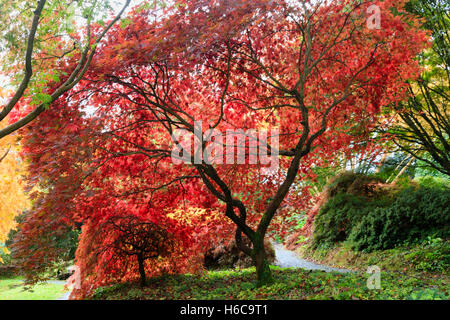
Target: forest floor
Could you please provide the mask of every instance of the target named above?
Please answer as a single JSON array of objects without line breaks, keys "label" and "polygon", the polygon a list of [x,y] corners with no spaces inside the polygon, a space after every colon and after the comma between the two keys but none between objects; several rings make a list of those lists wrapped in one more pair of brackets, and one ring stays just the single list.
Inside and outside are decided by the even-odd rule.
[{"label": "forest floor", "polygon": [[318,299],[322,300],[335,299],[369,300],[404,299],[416,300],[437,299],[450,300],[450,290],[448,277],[442,277],[439,273],[433,274],[423,272],[407,273],[382,270],[380,274],[380,283],[379,288],[369,288],[368,281],[371,275],[363,271],[334,268],[302,259],[295,253],[286,249],[278,244],[274,244],[276,255],[275,266],[271,267],[275,281],[274,285],[256,288],[255,268],[230,270],[210,271],[202,275],[167,275],[152,279],[145,288],[141,288],[138,284],[132,283],[119,284],[97,289],[91,299],[136,299],[140,300],[167,299],[193,300],[216,299],[234,300],[247,299],[289,300]]},{"label": "forest floor", "polygon": [[[343,248],[316,252],[306,251],[302,253],[308,260],[301,258],[298,254],[288,250],[279,244],[274,244],[276,255],[275,266],[271,267],[275,281],[274,285],[256,288],[255,268],[229,270],[209,271],[201,275],[167,275],[151,279],[146,287],[142,288],[136,283],[123,283],[97,289],[91,299],[107,299],[140,300],[169,299],[194,300],[217,299],[233,300],[248,299],[289,300],[318,299],[322,300],[335,299],[367,300],[378,299],[441,299],[450,300],[449,276],[444,272],[423,272],[415,270],[407,272],[395,271],[400,268],[392,261],[393,257],[404,264],[404,259],[399,260],[398,256],[415,257],[420,253],[430,256],[430,252],[425,249],[397,250],[371,254],[360,254],[357,259],[353,256],[349,260],[349,253]],[[64,291],[64,281],[51,281],[35,286],[31,291],[23,289],[23,279],[17,277],[8,279],[0,279],[0,300],[67,300],[70,292]],[[367,263],[377,263],[381,265],[380,284],[379,288],[372,289],[368,288],[368,280],[371,275],[366,273]],[[436,253],[429,259],[436,261]],[[422,264],[427,261],[420,257]],[[437,246],[431,246],[435,251]],[[438,252],[443,252],[440,246]],[[385,266],[395,266],[390,268]]]},{"label": "forest floor", "polygon": [[368,289],[367,282],[369,275],[361,272],[351,272],[343,273],[289,268],[285,269],[273,266],[272,270],[275,281],[274,285],[257,288],[255,284],[255,272],[254,268],[239,270],[210,271],[203,275],[168,275],[151,279],[146,287],[142,288],[136,283],[125,283],[97,289],[91,299],[154,300],[164,299],[197,300],[217,299],[234,300],[246,299],[291,300],[318,299],[322,300],[335,299],[369,300],[376,299],[421,299],[450,299],[448,283],[438,276],[432,277],[418,275],[414,276],[390,272],[381,274],[380,289]]}]

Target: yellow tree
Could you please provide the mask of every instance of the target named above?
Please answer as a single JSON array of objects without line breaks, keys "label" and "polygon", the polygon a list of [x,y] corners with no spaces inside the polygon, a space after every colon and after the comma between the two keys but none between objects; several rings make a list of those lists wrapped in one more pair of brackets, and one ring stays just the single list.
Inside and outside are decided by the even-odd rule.
[{"label": "yellow tree", "polygon": [[[20,146],[15,135],[11,135],[0,140],[0,245],[4,243],[10,230],[15,227],[15,216],[29,207],[29,201],[25,192],[23,182],[21,177],[25,170],[25,166],[22,162],[18,154]],[[1,124],[0,129],[5,125],[7,124]],[[6,248],[1,249],[6,252]]]},{"label": "yellow tree", "polygon": [[410,2],[408,10],[424,18],[424,27],[432,32],[433,46],[422,53],[419,57],[421,63],[424,67],[424,72],[414,81],[410,81],[409,92],[409,99],[398,106],[397,112],[399,122],[388,130],[395,135],[395,143],[401,151],[408,153],[412,156],[410,164],[414,158],[420,160],[424,164],[446,175],[450,175],[450,111],[448,107],[450,103],[450,57],[448,53],[450,46],[450,18],[448,1],[442,0],[415,0]]}]

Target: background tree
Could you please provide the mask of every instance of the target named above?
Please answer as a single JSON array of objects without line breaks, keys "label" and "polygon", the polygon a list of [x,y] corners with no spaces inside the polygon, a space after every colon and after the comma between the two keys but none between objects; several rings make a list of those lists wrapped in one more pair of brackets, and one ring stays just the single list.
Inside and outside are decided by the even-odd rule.
[{"label": "background tree", "polygon": [[400,104],[396,109],[399,121],[387,130],[394,134],[396,143],[400,150],[407,153],[434,169],[448,175],[450,174],[450,116],[448,107],[450,103],[449,79],[450,69],[450,38],[449,34],[450,26],[450,7],[447,1],[435,0],[412,0],[406,8],[411,12],[423,18],[425,22],[423,27],[432,32],[433,46],[419,55],[421,64],[425,67],[420,77],[410,82],[408,89],[410,97]]},{"label": "background tree", "polygon": [[[20,150],[20,146],[15,136],[10,136],[0,141],[0,244],[4,244],[8,237],[10,230],[16,227],[15,217],[23,211],[29,208],[30,203],[24,188],[25,186],[22,177],[26,171],[26,167],[19,155]],[[2,250],[7,250],[2,248]]]},{"label": "background tree", "polygon": [[[110,1],[99,1],[95,0],[83,1],[64,0],[60,1],[38,0],[35,6],[30,1],[14,0],[1,0],[0,5],[0,14],[2,21],[0,28],[0,48],[2,48],[1,63],[2,74],[12,79],[11,86],[18,86],[13,95],[0,111],[0,120],[4,123],[6,118],[14,108],[19,108],[22,112],[14,117],[8,125],[3,125],[0,131],[0,139],[23,127],[40,115],[56,100],[72,88],[82,79],[88,68],[98,45],[109,30],[121,17],[131,0],[126,0],[120,12],[109,22],[103,22],[107,17],[106,12],[111,9]],[[77,63],[73,65],[73,69],[61,71],[61,67],[67,65],[67,59],[76,59]],[[79,29],[84,29],[85,33],[80,33]]]},{"label": "background tree", "polygon": [[[54,264],[62,260],[71,260],[70,252],[72,239],[68,235],[72,234],[81,221],[77,217],[76,196],[80,191],[78,187],[84,176],[83,171],[90,158],[92,150],[87,132],[95,130],[89,121],[83,118],[83,114],[77,109],[68,109],[62,108],[62,99],[58,99],[53,106],[39,117],[24,130],[22,138],[23,146],[21,155],[28,163],[27,170],[24,179],[27,186],[34,189],[28,194],[32,202],[32,206],[18,226],[18,232],[14,237],[11,245],[13,258],[20,267],[22,272],[30,283],[47,279],[48,275]],[[63,161],[59,161],[63,153],[65,157]]]}]

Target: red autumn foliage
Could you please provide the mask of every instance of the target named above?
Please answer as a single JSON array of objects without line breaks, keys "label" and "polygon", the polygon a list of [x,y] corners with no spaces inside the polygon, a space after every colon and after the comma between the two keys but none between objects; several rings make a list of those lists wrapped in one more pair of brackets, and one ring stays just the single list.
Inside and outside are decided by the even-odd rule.
[{"label": "red autumn foliage", "polygon": [[[377,121],[384,118],[380,108],[394,104],[405,96],[405,81],[420,70],[412,58],[426,46],[426,36],[410,16],[392,14],[391,6],[401,11],[402,1],[380,1],[383,29],[370,31],[365,24],[367,5],[348,0],[319,5],[308,1],[304,7],[294,6],[288,1],[212,1],[192,0],[167,10],[165,16],[155,20],[148,11],[134,11],[131,15],[132,23],[124,28],[117,26],[107,40],[101,44],[85,78],[71,95],[59,100],[25,134],[25,156],[31,159],[30,182],[42,182],[49,190],[34,210],[46,213],[52,211],[68,223],[83,222],[84,226],[76,261],[85,271],[85,291],[110,282],[135,279],[139,275],[136,267],[128,269],[130,261],[110,251],[91,268],[88,264],[92,240],[100,224],[114,217],[128,215],[162,226],[167,233],[180,236],[177,249],[203,253],[215,239],[230,238],[237,225],[236,240],[241,250],[250,256],[257,268],[258,279],[262,283],[270,277],[262,243],[269,228],[284,230],[283,218],[270,225],[275,215],[281,218],[290,211],[281,209],[286,204],[292,207],[309,206],[312,198],[302,181],[315,178],[310,168],[324,165],[339,153],[363,152],[374,146],[366,143]],[[279,130],[279,168],[268,175],[261,174],[261,163],[240,165],[211,164],[204,161],[198,164],[173,163],[171,156],[174,145],[171,135],[178,128],[190,135],[195,134],[194,121],[201,121],[206,129],[228,130],[274,128]],[[173,253],[167,267],[174,272],[185,272],[186,256]],[[24,256],[32,257],[26,247],[36,233],[35,228],[24,226],[28,233],[20,245]],[[116,273],[107,275],[98,268],[113,257],[118,260]],[[151,276],[161,271],[158,267],[149,265],[146,270]],[[241,239],[244,234],[254,246],[250,249]],[[26,225],[39,225],[38,217],[33,217]],[[83,116],[80,110],[87,106],[90,113],[94,115]],[[192,215],[192,208],[203,209],[202,214]],[[69,60],[65,68],[74,68]],[[201,152],[212,143],[204,143]]]}]

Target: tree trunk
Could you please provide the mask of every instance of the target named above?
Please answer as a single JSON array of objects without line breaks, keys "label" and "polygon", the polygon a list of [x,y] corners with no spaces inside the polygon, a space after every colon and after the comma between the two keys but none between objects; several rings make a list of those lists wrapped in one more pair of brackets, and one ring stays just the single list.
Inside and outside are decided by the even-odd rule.
[{"label": "tree trunk", "polygon": [[140,278],[140,283],[141,287],[147,286],[146,285],[146,277],[144,265],[144,260],[142,255],[137,255],[139,268]]},{"label": "tree trunk", "polygon": [[257,278],[257,286],[259,287],[272,284],[274,282],[271,271],[266,259],[266,254],[264,246],[264,236],[258,236],[253,244],[252,257],[256,268]]},{"label": "tree trunk", "polygon": [[411,165],[415,159],[414,157],[411,157],[409,161],[406,164],[400,171],[397,175],[392,181],[391,184],[395,184],[403,174]]}]

